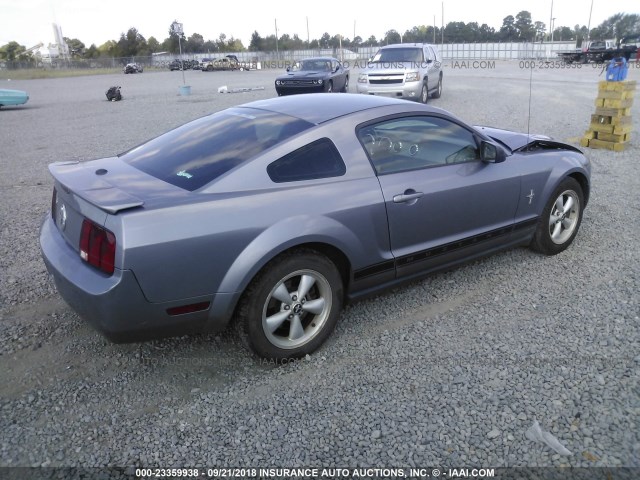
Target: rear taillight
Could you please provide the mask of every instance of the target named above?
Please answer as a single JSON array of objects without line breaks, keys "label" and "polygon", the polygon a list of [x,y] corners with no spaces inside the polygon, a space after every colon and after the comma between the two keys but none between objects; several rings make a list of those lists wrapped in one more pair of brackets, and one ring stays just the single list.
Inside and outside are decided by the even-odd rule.
[{"label": "rear taillight", "polygon": [[57,221],[57,192],[55,187],[54,187],[52,196],[51,209],[51,215],[54,222],[55,224]]},{"label": "rear taillight", "polygon": [[108,274],[113,274],[115,257],[116,242],[115,235],[111,232],[96,224],[86,219],[83,221],[80,239],[80,255],[83,260],[95,267]]}]

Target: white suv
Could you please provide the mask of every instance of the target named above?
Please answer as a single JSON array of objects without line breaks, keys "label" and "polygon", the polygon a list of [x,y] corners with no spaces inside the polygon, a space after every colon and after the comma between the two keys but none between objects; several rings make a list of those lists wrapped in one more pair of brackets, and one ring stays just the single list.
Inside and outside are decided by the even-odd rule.
[{"label": "white suv", "polygon": [[436,46],[428,44],[396,44],[382,47],[367,64],[366,68],[359,74],[357,84],[357,93],[380,95],[417,100],[427,104],[429,96],[436,98],[440,97],[442,90],[442,59]]}]

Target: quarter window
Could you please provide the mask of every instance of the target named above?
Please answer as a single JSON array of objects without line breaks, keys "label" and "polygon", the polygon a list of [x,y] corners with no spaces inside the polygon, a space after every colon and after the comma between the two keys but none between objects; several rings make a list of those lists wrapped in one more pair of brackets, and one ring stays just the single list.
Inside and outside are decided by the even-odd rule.
[{"label": "quarter window", "polygon": [[440,117],[420,116],[397,118],[360,128],[357,133],[360,140],[378,174],[385,174],[476,161],[480,160],[479,150],[474,135],[467,129],[449,120]]},{"label": "quarter window", "polygon": [[327,138],[323,138],[296,150],[273,162],[267,168],[267,172],[273,182],[277,183],[308,180],[340,176],[346,174],[346,167],[337,149],[331,140]]}]

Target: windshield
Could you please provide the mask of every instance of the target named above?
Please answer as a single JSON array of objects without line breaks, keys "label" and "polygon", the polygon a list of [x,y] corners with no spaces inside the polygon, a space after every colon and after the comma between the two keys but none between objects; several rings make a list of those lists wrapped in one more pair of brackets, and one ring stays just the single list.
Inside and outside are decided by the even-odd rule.
[{"label": "windshield", "polygon": [[331,62],[327,60],[316,60],[311,59],[298,62],[293,66],[292,71],[331,71]]},{"label": "windshield", "polygon": [[198,189],[230,170],[278,143],[311,127],[311,123],[289,116],[269,111],[246,108],[231,108],[193,121],[164,134],[120,155],[125,162],[157,178],[190,191]]},{"label": "windshield", "polygon": [[383,48],[377,52],[377,54],[373,57],[372,62],[409,62],[422,63],[423,61],[422,48]]}]

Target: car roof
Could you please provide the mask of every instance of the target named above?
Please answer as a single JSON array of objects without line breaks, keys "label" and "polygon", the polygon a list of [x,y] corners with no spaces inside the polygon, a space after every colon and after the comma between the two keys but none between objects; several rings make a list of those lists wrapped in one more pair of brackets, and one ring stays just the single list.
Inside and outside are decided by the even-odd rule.
[{"label": "car roof", "polygon": [[[379,96],[356,94],[344,94],[312,93],[278,97],[257,101],[242,105],[240,107],[259,109],[271,111],[298,118],[314,124],[319,124],[355,112],[388,106],[401,105],[410,106],[407,101]],[[436,110],[425,106],[425,109]]]},{"label": "car roof", "polygon": [[305,61],[313,61],[317,60],[324,61],[328,61],[337,60],[336,58],[332,57],[308,57],[310,58],[306,58],[299,60],[300,62]]},{"label": "car roof", "polygon": [[403,43],[401,44],[396,44],[388,45],[380,47],[380,49],[385,49],[406,48],[410,48],[412,47],[417,48],[421,48],[424,46],[429,45],[431,44],[415,43]]}]

